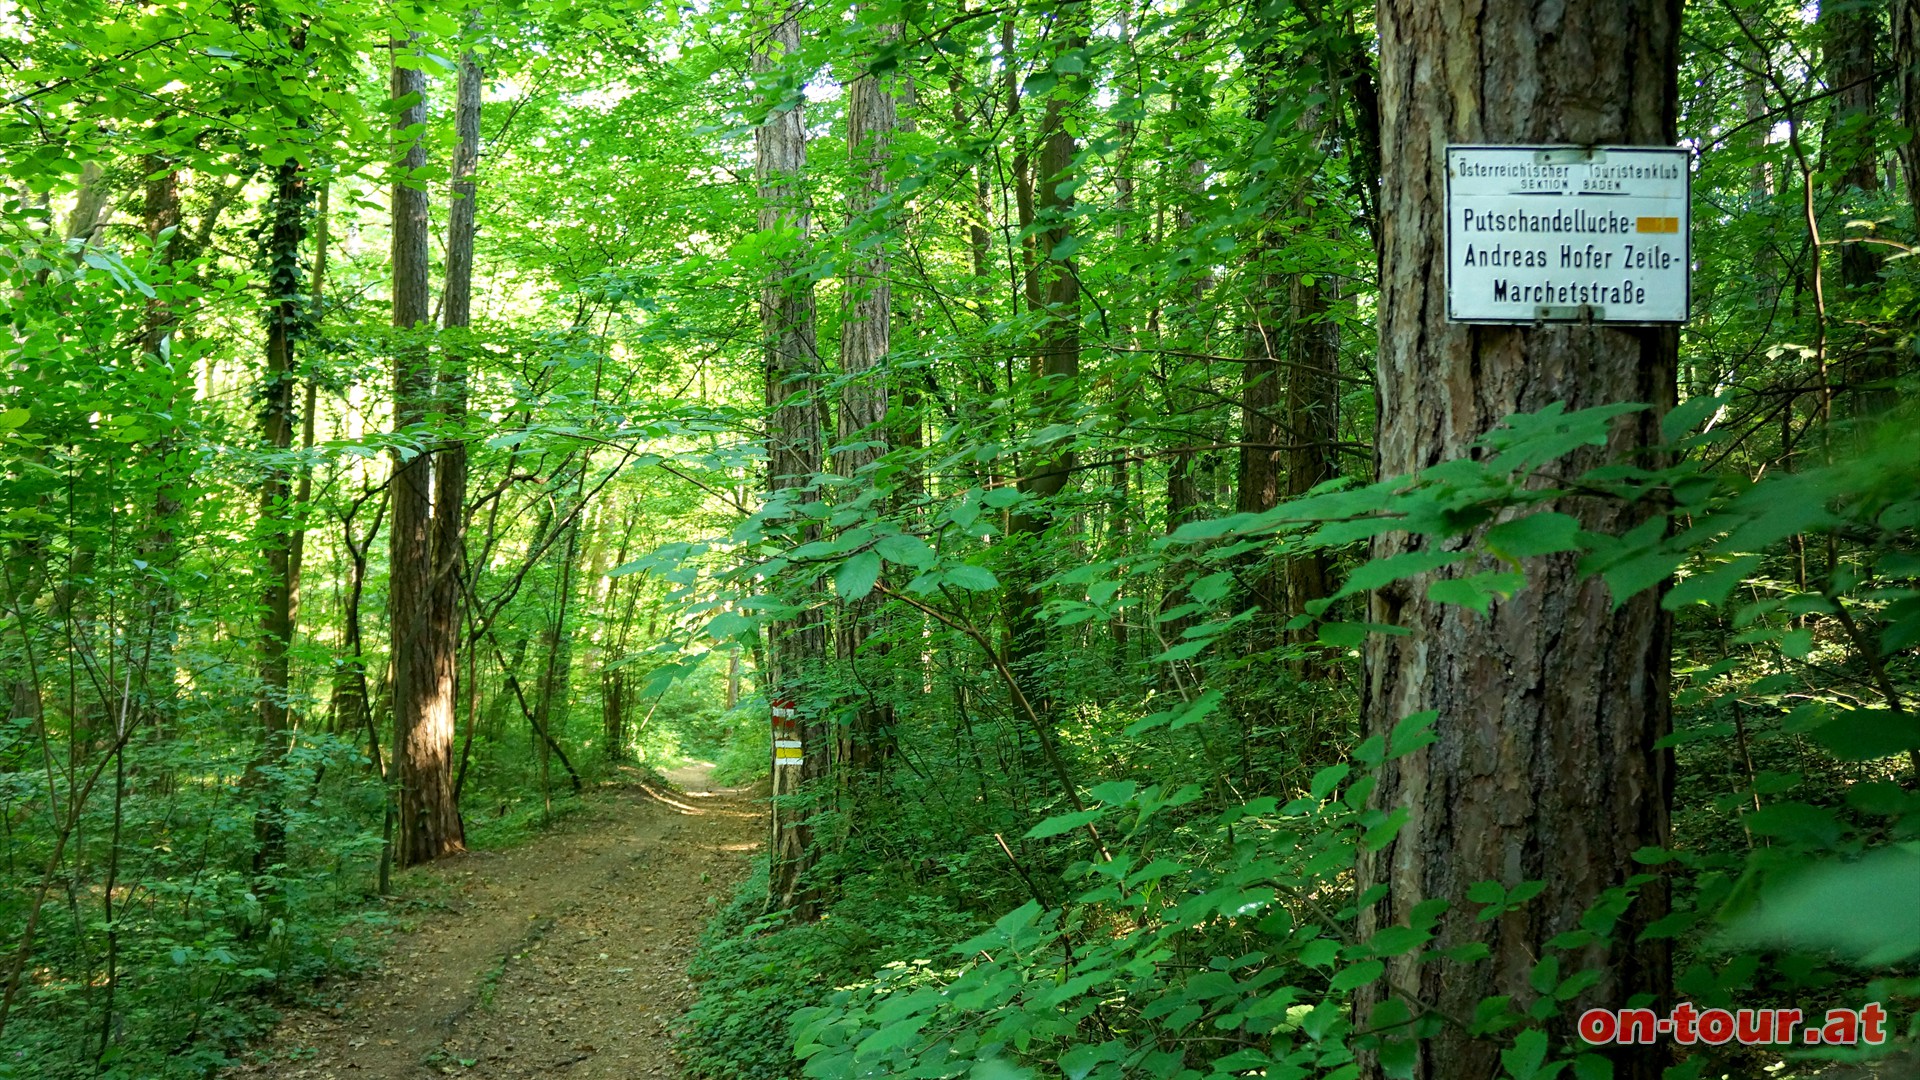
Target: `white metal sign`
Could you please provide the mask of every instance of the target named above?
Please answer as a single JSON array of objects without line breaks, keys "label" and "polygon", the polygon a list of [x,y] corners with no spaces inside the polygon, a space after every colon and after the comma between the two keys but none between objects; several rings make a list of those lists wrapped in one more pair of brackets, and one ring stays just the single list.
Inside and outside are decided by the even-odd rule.
[{"label": "white metal sign", "polygon": [[1620,147],[1449,146],[1447,150],[1447,292],[1449,321],[1476,323],[1601,322],[1620,324],[1685,323],[1690,289],[1689,153],[1684,148]]}]

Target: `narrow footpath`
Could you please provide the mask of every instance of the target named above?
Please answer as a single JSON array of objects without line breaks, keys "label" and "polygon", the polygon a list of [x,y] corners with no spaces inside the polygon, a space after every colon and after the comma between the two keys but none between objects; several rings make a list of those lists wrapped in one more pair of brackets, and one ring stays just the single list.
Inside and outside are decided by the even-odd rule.
[{"label": "narrow footpath", "polygon": [[689,768],[671,775],[683,791],[649,791],[633,786],[594,793],[586,809],[513,851],[459,855],[423,869],[446,902],[395,937],[380,969],[343,987],[332,1005],[294,1011],[228,1078],[295,1080],[410,1080],[456,1074],[497,1079],[681,1077],[672,1028],[693,997],[685,970],[702,927],[746,872],[749,855],[761,846],[763,817],[745,793],[711,790],[706,769]]}]

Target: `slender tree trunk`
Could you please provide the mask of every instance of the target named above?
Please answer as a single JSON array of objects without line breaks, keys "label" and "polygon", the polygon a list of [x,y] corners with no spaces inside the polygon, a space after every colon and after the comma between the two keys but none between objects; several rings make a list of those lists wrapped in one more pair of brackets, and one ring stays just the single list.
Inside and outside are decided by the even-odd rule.
[{"label": "slender tree trunk", "polygon": [[343,544],[347,555],[345,595],[342,602],[343,640],[333,682],[331,710],[335,734],[350,735],[365,731],[368,737],[370,762],[374,763],[376,773],[384,779],[385,770],[372,717],[364,650],[362,607],[367,573],[368,553],[378,534],[388,503],[384,494],[376,505],[374,518],[365,539],[356,541],[352,524],[358,508],[344,516],[341,523]]},{"label": "slender tree trunk", "polygon": [[627,699],[628,683],[625,669],[608,670],[603,668],[601,672],[601,702],[605,756],[609,762],[622,761],[626,721],[629,711],[629,703]]},{"label": "slender tree trunk", "polygon": [[[1286,439],[1277,420],[1285,384],[1279,359],[1288,345],[1271,298],[1286,288],[1281,275],[1262,270],[1248,313],[1249,324],[1245,337],[1240,392],[1241,434],[1235,492],[1236,512],[1261,513],[1278,505],[1282,487],[1279,446]],[[1282,636],[1276,625],[1287,610],[1285,575],[1266,570],[1249,579],[1254,601],[1262,608],[1264,622],[1256,629],[1255,648],[1271,647]],[[1259,261],[1269,257],[1278,240],[1263,229]]]},{"label": "slender tree trunk", "polygon": [[[818,401],[814,295],[811,283],[800,270],[809,262],[810,205],[806,189],[806,134],[802,103],[771,113],[755,133],[756,172],[761,203],[757,223],[762,233],[786,233],[792,237],[769,269],[761,291],[760,310],[769,427],[768,501],[801,501],[822,466],[822,410]],[[811,605],[770,627],[768,700],[793,700],[799,709],[803,764],[774,766],[770,904],[790,911],[797,921],[810,921],[818,914],[819,898],[806,877],[818,855],[804,814],[788,798],[826,774],[831,728],[807,693],[808,672],[825,658],[826,630],[818,608]],[[799,6],[786,8],[753,62],[756,73],[770,73],[799,50]],[[813,540],[818,530],[809,526],[796,541]]]},{"label": "slender tree trunk", "polygon": [[[129,645],[129,662],[137,668],[133,684],[139,688],[145,738],[157,741],[164,738],[175,697],[173,671],[179,598],[172,578],[179,552],[176,530],[183,503],[183,490],[191,474],[190,456],[182,453],[180,434],[187,395],[175,373],[172,344],[178,317],[165,298],[150,299],[141,352],[164,378],[169,390],[156,412],[172,419],[150,449],[157,473],[148,527],[138,550],[152,577],[142,642]],[[173,262],[180,219],[179,173],[160,155],[147,155],[142,166],[147,172],[142,224],[151,244],[149,279],[163,287],[174,281],[177,270]],[[159,781],[162,790],[171,790],[171,773],[163,770]]]},{"label": "slender tree trunk", "polygon": [[[150,263],[156,267],[167,267],[179,246],[177,233],[181,219],[179,174],[170,161],[159,155],[147,155],[141,164],[148,174],[145,184],[143,212],[143,230],[152,244]],[[170,352],[170,338],[176,319],[166,299],[156,297],[148,302],[148,317],[142,339],[142,352],[158,360],[164,360]]]},{"label": "slender tree trunk", "polygon": [[[642,575],[607,579],[608,586],[602,602],[603,610],[613,609],[623,588],[626,593],[624,609],[614,632],[606,642],[599,661],[601,674],[604,750],[608,761],[617,762],[624,758],[626,721],[631,705],[629,698],[630,681],[626,667],[616,667],[626,656],[629,637],[642,591]],[[634,529],[641,512],[640,505],[634,504],[620,530],[620,539],[610,565],[617,568],[625,564],[634,538]],[[595,579],[599,581],[607,568],[603,566],[595,568]],[[731,698],[726,708],[733,708]]]},{"label": "slender tree trunk", "polygon": [[[969,169],[972,190],[967,223],[972,275],[971,294],[984,304],[989,293],[989,269],[992,252],[992,238],[989,226],[989,181],[984,164],[976,164]],[[966,110],[964,92],[967,86],[964,68],[957,65],[949,80],[950,105],[956,133],[967,130],[974,125]],[[967,4],[963,1],[960,8],[965,11]]]},{"label": "slender tree trunk", "polygon": [[[1877,115],[1878,81],[1875,62],[1879,23],[1880,0],[1821,0],[1819,24],[1827,84],[1833,95],[1822,151],[1844,205],[1853,203],[1859,196],[1849,196],[1849,188],[1869,195],[1879,190],[1878,155],[1872,128]],[[1840,262],[1842,283],[1849,289],[1863,288],[1876,282],[1884,259],[1879,246],[1852,242],[1842,244]]]},{"label": "slender tree trunk", "polygon": [[735,645],[728,649],[725,707],[729,713],[737,707],[741,693],[741,660],[739,647]]},{"label": "slender tree trunk", "polygon": [[[1250,262],[1255,279],[1246,308],[1240,379],[1240,442],[1235,481],[1235,510],[1240,513],[1259,514],[1278,506],[1283,488],[1280,445],[1288,441],[1279,419],[1283,392],[1290,386],[1281,362],[1290,347],[1290,321],[1279,304],[1290,297],[1287,278],[1276,267],[1286,247],[1278,218],[1300,216],[1298,199],[1292,209],[1277,203],[1267,205]],[[1258,552],[1247,555],[1248,570],[1238,575],[1261,615],[1244,629],[1246,651],[1256,654],[1270,652],[1285,639],[1286,574]],[[1282,133],[1268,127],[1280,98],[1281,59],[1277,55],[1278,27],[1264,16],[1259,23],[1261,44],[1248,54],[1249,118],[1278,149]],[[1271,677],[1232,682],[1233,713],[1240,723],[1242,775],[1251,773],[1248,732],[1254,725],[1273,725],[1282,714]],[[1322,760],[1317,748],[1298,745],[1299,759],[1310,762]],[[1315,110],[1308,109],[1301,112],[1303,124]],[[1304,193],[1308,185],[1303,179],[1294,181]],[[1299,743],[1299,725],[1290,734]]]},{"label": "slender tree trunk", "polygon": [[[1058,95],[1047,96],[1037,139],[1041,149],[1036,179],[1021,179],[1033,207],[1024,224],[1036,227],[1034,256],[1027,279],[1028,304],[1046,315],[1028,368],[1043,416],[1061,415],[1078,393],[1081,300],[1078,275],[1068,255],[1055,255],[1070,236],[1075,205],[1073,165],[1079,147],[1066,122],[1066,102]],[[1034,665],[1023,662],[1038,658],[1045,649],[1037,619],[1040,597],[1034,580],[1038,568],[1031,568],[1009,586],[1007,598],[1009,643],[1031,685],[1025,694],[1043,713],[1050,697],[1035,678]],[[1067,447],[1042,460],[1023,460],[1019,489],[1031,498],[1046,499],[1063,491],[1076,469],[1076,454]],[[1062,52],[1082,47],[1086,38],[1087,0],[1068,0],[1057,7],[1055,33]],[[1025,541],[1029,559],[1036,553],[1051,516],[1045,508],[1024,508],[1010,516],[1009,534]]]},{"label": "slender tree trunk", "polygon": [[1893,0],[1892,26],[1893,32],[1892,53],[1900,123],[1914,135],[1901,144],[1899,152],[1909,203],[1914,208],[1916,225],[1920,227],[1920,0]]},{"label": "slender tree trunk", "polygon": [[403,174],[392,187],[393,322],[398,331],[393,394],[395,431],[413,434],[413,446],[397,449],[390,498],[389,557],[389,620],[393,666],[394,759],[397,776],[398,864],[405,868],[464,848],[463,830],[453,793],[452,756],[455,727],[455,700],[449,672],[438,664],[433,606],[435,596],[430,444],[419,428],[427,420],[434,388],[427,336],[430,332],[427,192],[413,185],[412,173],[426,165],[426,148],[419,134],[427,120],[424,73],[395,64],[391,74],[391,97],[404,103],[396,117],[396,130],[417,132],[401,149]]},{"label": "slender tree trunk", "polygon": [[109,207],[111,192],[107,185],[104,169],[98,161],[87,161],[83,166],[78,192],[64,227],[65,240],[90,244],[110,214]]},{"label": "slender tree trunk", "polygon": [[[568,619],[574,585],[574,569],[577,562],[582,512],[570,514],[562,526],[566,531],[555,590],[554,615],[545,632],[543,640],[545,660],[538,680],[536,702],[532,719],[535,730],[539,779],[545,810],[551,811],[550,763],[553,752],[559,749],[558,735],[554,731],[556,716],[564,722],[570,707],[570,682],[573,646]],[[582,455],[575,505],[585,501],[588,475],[591,471],[592,454]],[[567,762],[566,767],[571,775],[573,767]],[[579,786],[577,775],[574,780],[576,792]]]},{"label": "slender tree trunk", "polygon": [[[432,573],[427,631],[437,710],[436,727],[445,729],[450,750],[459,695],[459,649],[463,605],[462,583],[465,572],[467,457],[464,427],[466,421],[468,345],[463,336],[470,324],[476,218],[476,186],[474,177],[479,153],[482,74],[475,52],[469,50],[460,62],[455,101],[455,140],[442,313],[447,342],[438,375],[437,400],[446,431],[437,441],[433,460]],[[458,782],[446,798],[458,823]]]},{"label": "slender tree trunk", "polygon": [[[1135,174],[1134,148],[1138,133],[1138,123],[1130,118],[1117,122],[1116,133],[1120,147],[1113,177],[1116,210],[1115,241],[1120,252],[1129,251],[1135,224],[1137,180]],[[1125,444],[1117,448],[1110,476],[1109,547],[1113,557],[1130,553],[1134,514],[1130,493],[1129,473],[1131,452]],[[1141,61],[1135,45],[1132,18],[1133,0],[1124,0],[1119,13],[1118,37],[1129,69],[1127,80],[1136,83],[1142,80]],[[1126,672],[1131,664],[1130,632],[1125,609],[1119,609],[1107,622],[1113,647],[1114,671]],[[1136,326],[1124,321],[1118,328],[1117,338],[1121,347],[1133,351],[1140,345]],[[1131,424],[1134,417],[1129,401],[1120,401],[1122,423]],[[1112,601],[1116,604],[1131,591],[1124,582]]]},{"label": "slender tree trunk", "polygon": [[[305,328],[308,333],[317,332],[322,316],[322,300],[328,256],[330,200],[330,184],[323,183],[319,193],[314,242],[315,253],[309,291]],[[294,503],[303,510],[291,536],[289,556],[290,620],[297,627],[300,610],[302,578],[307,534],[305,510],[310,504],[312,488],[312,468],[303,462],[300,468]],[[305,381],[303,406],[300,413],[302,426],[301,445],[303,450],[312,450],[316,437],[319,372],[310,371]]]},{"label": "slender tree trunk", "polygon": [[[1289,280],[1288,370],[1285,382],[1284,495],[1292,499],[1335,476],[1339,394],[1338,369],[1339,347],[1338,325],[1331,317],[1332,274],[1295,273]],[[1332,594],[1326,553],[1318,549],[1291,555],[1286,560],[1286,611],[1290,616],[1304,612],[1307,604]]]},{"label": "slender tree trunk", "polygon": [[[1600,896],[1639,872],[1633,852],[1667,843],[1672,770],[1668,752],[1653,748],[1669,729],[1669,621],[1652,590],[1616,607],[1603,581],[1579,575],[1573,554],[1528,560],[1529,586],[1483,615],[1427,599],[1432,580],[1485,569],[1469,565],[1417,576],[1373,594],[1371,621],[1407,627],[1410,636],[1374,636],[1366,649],[1365,722],[1369,734],[1386,735],[1404,716],[1437,709],[1436,744],[1384,764],[1368,805],[1407,818],[1395,839],[1359,858],[1357,888],[1386,887],[1386,898],[1362,911],[1360,933],[1406,922],[1423,901],[1448,901],[1433,949],[1484,943],[1492,957],[1477,963],[1391,958],[1384,979],[1360,991],[1355,1026],[1367,1028],[1388,995],[1445,1018],[1472,1018],[1482,999],[1505,994],[1522,1013],[1538,996],[1528,975]],[[1658,419],[1674,399],[1677,333],[1667,328],[1465,326],[1446,322],[1442,298],[1446,143],[1673,145],[1676,135],[1679,0],[1575,0],[1555,7],[1485,6],[1474,0],[1416,0],[1380,8],[1385,238],[1381,296],[1379,468],[1383,477],[1409,473],[1458,456],[1506,415],[1563,401],[1569,411],[1619,402],[1652,402],[1654,411],[1621,418],[1606,448],[1581,451],[1560,470],[1571,476],[1605,460],[1648,461],[1640,450],[1659,441]],[[1666,941],[1637,942],[1640,931],[1668,908],[1664,888],[1648,885],[1604,941],[1563,958],[1562,972],[1598,969],[1602,979],[1559,1009],[1568,1018],[1591,1006],[1616,1007],[1641,993],[1670,1006],[1670,955]],[[1437,1080],[1498,1075],[1502,1039],[1476,1039],[1449,1022],[1419,1048],[1413,1076]],[[1546,882],[1536,900],[1493,921],[1480,921],[1467,889],[1484,880]],[[1646,519],[1649,509],[1570,497],[1551,505],[1597,533],[1618,534]],[[1610,1050],[1619,1080],[1659,1077],[1664,1048],[1637,1045]],[[1387,535],[1373,545],[1376,560],[1419,546],[1405,535]]]}]

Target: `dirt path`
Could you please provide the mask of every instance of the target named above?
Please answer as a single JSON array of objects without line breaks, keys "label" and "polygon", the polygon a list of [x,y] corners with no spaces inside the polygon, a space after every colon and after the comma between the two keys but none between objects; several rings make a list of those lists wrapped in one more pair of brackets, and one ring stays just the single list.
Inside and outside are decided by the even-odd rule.
[{"label": "dirt path", "polygon": [[665,802],[635,787],[596,793],[586,811],[513,851],[455,856],[420,872],[437,876],[449,895],[449,910],[425,916],[414,931],[397,935],[381,970],[346,987],[333,1007],[293,1012],[246,1065],[228,1071],[228,1078],[407,1080],[433,1076],[610,1078],[681,1076],[670,1029],[693,995],[684,970],[701,928],[746,870],[748,853],[761,846],[761,816],[745,795],[711,789],[705,770],[695,768],[672,775],[687,794],[662,792]]}]

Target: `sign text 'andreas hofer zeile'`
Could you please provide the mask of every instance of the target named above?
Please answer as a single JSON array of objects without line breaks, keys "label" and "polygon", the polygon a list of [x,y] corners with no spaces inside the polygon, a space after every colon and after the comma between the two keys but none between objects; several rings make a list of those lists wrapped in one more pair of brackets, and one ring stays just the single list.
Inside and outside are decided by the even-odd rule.
[{"label": "sign text 'andreas hofer zeile'", "polygon": [[1447,284],[1449,320],[1476,323],[1596,322],[1634,324],[1685,323],[1690,277],[1688,194],[1690,157],[1685,149],[1660,147],[1450,146],[1447,150]]}]

